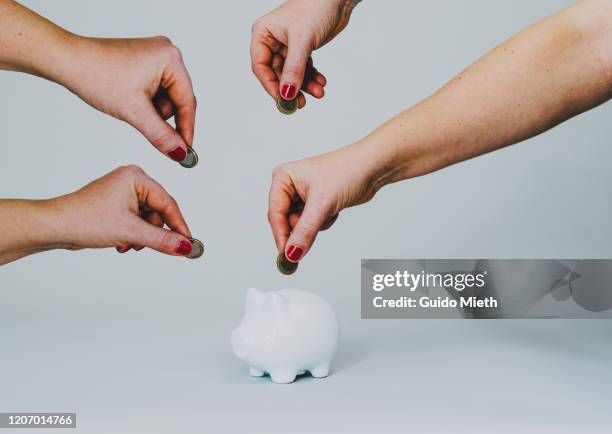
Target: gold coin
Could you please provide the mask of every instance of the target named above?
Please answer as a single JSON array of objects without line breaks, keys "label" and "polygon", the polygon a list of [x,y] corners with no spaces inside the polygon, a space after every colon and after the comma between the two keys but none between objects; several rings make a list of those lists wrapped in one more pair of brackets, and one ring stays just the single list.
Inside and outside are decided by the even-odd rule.
[{"label": "gold coin", "polygon": [[280,253],[277,258],[276,264],[279,272],[285,275],[289,275],[294,274],[298,267],[298,263],[291,262],[286,258],[284,253]]},{"label": "gold coin", "polygon": [[293,114],[298,108],[298,99],[297,97],[291,100],[286,100],[282,98],[279,93],[276,99],[276,104],[279,111],[284,114],[287,115]]},{"label": "gold coin", "polygon": [[184,160],[179,163],[182,166],[186,168],[191,168],[195,167],[198,163],[199,158],[198,157],[197,153],[193,149],[191,146],[187,146],[187,155]]},{"label": "gold coin", "polygon": [[191,251],[186,257],[190,259],[195,259],[199,258],[204,255],[205,248],[202,242],[197,239],[193,238],[189,238],[190,243],[191,241],[192,247]]}]

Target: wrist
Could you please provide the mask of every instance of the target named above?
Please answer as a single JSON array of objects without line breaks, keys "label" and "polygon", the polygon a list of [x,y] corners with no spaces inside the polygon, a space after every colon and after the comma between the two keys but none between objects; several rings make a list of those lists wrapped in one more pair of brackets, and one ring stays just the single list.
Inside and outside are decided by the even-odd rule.
[{"label": "wrist", "polygon": [[40,66],[35,74],[61,85],[69,89],[71,88],[72,77],[79,75],[81,61],[83,54],[82,48],[87,38],[82,37],[62,30],[53,40],[49,54],[39,62]]},{"label": "wrist", "polygon": [[28,201],[30,210],[29,215],[29,224],[32,228],[32,235],[29,241],[31,245],[38,251],[57,249],[74,249],[74,244],[71,240],[67,229],[70,225],[68,212],[70,207],[65,202],[65,196],[57,198],[44,200]]},{"label": "wrist", "polygon": [[9,63],[13,65],[10,69],[35,75],[61,84],[62,76],[69,70],[74,59],[74,47],[79,37],[44,19],[29,25],[36,27],[30,29],[31,37],[23,44],[19,46],[16,55],[9,55]]},{"label": "wrist", "polygon": [[0,216],[5,223],[0,242],[0,265],[37,252],[63,247],[60,241],[61,237],[58,231],[57,218],[50,201],[42,200],[1,200],[0,205]]},{"label": "wrist", "polygon": [[404,139],[400,141],[390,140],[376,131],[353,146],[363,155],[362,160],[367,167],[367,172],[373,189],[377,191],[386,185],[423,175],[436,170],[436,161],[431,151],[431,147],[425,146],[412,139]]}]

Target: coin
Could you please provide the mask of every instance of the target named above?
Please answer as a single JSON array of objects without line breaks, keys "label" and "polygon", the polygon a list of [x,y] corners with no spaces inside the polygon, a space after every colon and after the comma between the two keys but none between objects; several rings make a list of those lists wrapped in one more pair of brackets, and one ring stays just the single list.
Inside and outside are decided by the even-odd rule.
[{"label": "coin", "polygon": [[199,258],[204,254],[205,248],[202,242],[194,238],[190,238],[189,240],[191,243],[192,247],[191,251],[186,257],[190,259],[195,259]]},{"label": "coin", "polygon": [[279,111],[284,114],[287,115],[293,114],[298,108],[298,99],[297,97],[291,100],[286,100],[282,98],[279,93],[276,99],[276,104]]},{"label": "coin", "polygon": [[285,275],[291,275],[296,271],[298,267],[298,263],[290,262],[286,257],[284,253],[280,253],[277,258],[276,264],[279,272]]},{"label": "coin", "polygon": [[187,155],[184,160],[182,160],[179,164],[184,167],[187,168],[192,168],[196,166],[198,162],[198,156],[191,146],[187,146]]}]

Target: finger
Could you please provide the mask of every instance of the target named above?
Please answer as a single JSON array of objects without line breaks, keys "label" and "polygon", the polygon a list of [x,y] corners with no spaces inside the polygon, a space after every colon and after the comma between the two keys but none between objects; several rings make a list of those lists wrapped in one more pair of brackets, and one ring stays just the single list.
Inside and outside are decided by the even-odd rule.
[{"label": "finger", "polygon": [[303,93],[301,92],[299,92],[298,97],[298,108],[301,109],[306,105],[306,99]]},{"label": "finger", "polygon": [[166,92],[174,107],[174,111],[176,130],[187,145],[192,146],[193,142],[197,102],[194,93],[191,79],[187,70],[182,60],[180,62],[176,62],[172,68],[167,68],[164,72],[162,79],[162,84]]},{"label": "finger", "polygon": [[192,246],[190,241],[182,234],[150,224],[139,218],[136,217],[131,229],[131,243],[150,248],[169,255],[180,256],[187,256],[191,251]]},{"label": "finger", "polygon": [[317,82],[317,83],[323,87],[325,87],[327,83],[327,81],[326,77],[315,69],[315,73],[313,75],[312,79]]},{"label": "finger", "polygon": [[324,231],[330,228],[336,221],[339,215],[340,214],[336,214],[332,216],[328,218],[328,219],[323,225],[320,230],[320,231]]},{"label": "finger", "polygon": [[[155,212],[149,212],[142,216],[144,220],[153,225],[161,228],[164,226],[164,222],[159,213]],[[144,247],[145,246],[135,245],[131,247],[136,251],[139,251],[143,249]]]},{"label": "finger", "polygon": [[275,81],[279,82],[282,75],[282,69],[284,65],[284,57],[278,54],[275,54],[272,59],[271,66],[272,69],[275,75]]},{"label": "finger", "polygon": [[181,234],[185,237],[190,238],[191,233],[176,202],[160,184],[145,174],[137,181],[137,191],[140,203],[147,206],[159,214],[160,218],[167,224],[170,229]]},{"label": "finger", "polygon": [[156,212],[150,212],[145,216],[145,220],[149,223],[159,227],[163,227],[164,226],[164,222],[161,216]]},{"label": "finger", "polygon": [[309,65],[306,70],[303,87],[305,87],[308,82],[314,82],[324,87],[327,83],[326,78],[320,73],[318,71],[312,64],[312,62],[309,62]]},{"label": "finger", "polygon": [[304,88],[303,86],[303,90],[314,97],[319,99],[323,97],[325,93],[323,86],[322,86],[318,83],[314,81],[311,81],[307,83],[306,82]]},{"label": "finger", "polygon": [[[317,98],[322,98],[324,95],[324,87],[326,83],[325,78],[310,64],[313,62],[309,62],[309,67],[307,68],[302,90]],[[321,82],[317,81],[318,78]]]},{"label": "finger", "polygon": [[303,258],[314,242],[317,235],[330,216],[330,208],[321,200],[311,196],[306,202],[305,207],[297,223],[291,232],[285,248],[285,254],[288,259],[293,262],[297,262]]},{"label": "finger", "polygon": [[144,99],[139,108],[135,110],[128,122],[143,134],[150,142],[154,146],[160,151],[175,161],[183,161],[187,155],[186,143],[179,133],[169,125],[158,113],[151,100]]},{"label": "finger", "polygon": [[116,247],[117,252],[120,253],[125,253],[131,249],[131,247],[129,246],[123,246],[119,247]]},{"label": "finger", "polygon": [[293,229],[297,224],[301,215],[298,213],[291,213],[288,218],[289,224],[292,231]]},{"label": "finger", "polygon": [[287,217],[291,207],[291,194],[284,185],[284,181],[275,176],[269,194],[269,202],[268,219],[278,251],[283,253],[290,231],[290,225]]},{"label": "finger", "polygon": [[288,47],[287,55],[284,63],[282,75],[280,83],[280,92],[282,97],[288,101],[296,97],[300,88],[302,87],[306,70],[312,50],[312,44],[306,39],[299,37],[290,37]]},{"label": "finger", "polygon": [[274,71],[271,67],[271,62],[275,48],[278,48],[278,44],[267,40],[263,35],[261,30],[254,28],[251,44],[251,66],[253,72],[266,91],[272,98],[276,98],[279,89],[277,77]]},{"label": "finger", "polygon": [[174,106],[172,102],[167,95],[163,92],[158,92],[153,99],[153,103],[158,113],[162,119],[167,120],[174,116]]}]

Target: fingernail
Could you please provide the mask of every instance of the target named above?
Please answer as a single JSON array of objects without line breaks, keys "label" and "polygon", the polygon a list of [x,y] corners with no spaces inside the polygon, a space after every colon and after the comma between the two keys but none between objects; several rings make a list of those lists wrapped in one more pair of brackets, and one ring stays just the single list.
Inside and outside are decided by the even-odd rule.
[{"label": "fingernail", "polygon": [[295,262],[299,261],[302,256],[303,252],[303,249],[297,246],[293,245],[292,245],[287,249],[287,253],[286,255],[288,259],[294,262]]},{"label": "fingernail", "polygon": [[297,93],[297,87],[293,84],[285,84],[281,86],[281,95],[284,99],[289,100],[293,99],[296,97]]},{"label": "fingernail", "polygon": [[176,249],[177,254],[185,256],[191,253],[192,247],[191,243],[190,242],[186,240],[182,240]]},{"label": "fingernail", "polygon": [[135,252],[136,251],[139,251],[143,249],[144,247],[142,246],[140,247],[134,247]]},{"label": "fingernail", "polygon": [[125,253],[131,249],[132,248],[128,246],[126,247],[117,247],[116,249],[118,253]]},{"label": "fingernail", "polygon": [[179,146],[174,149],[166,154],[173,160],[179,162],[183,161],[186,158],[187,154],[186,150]]}]

